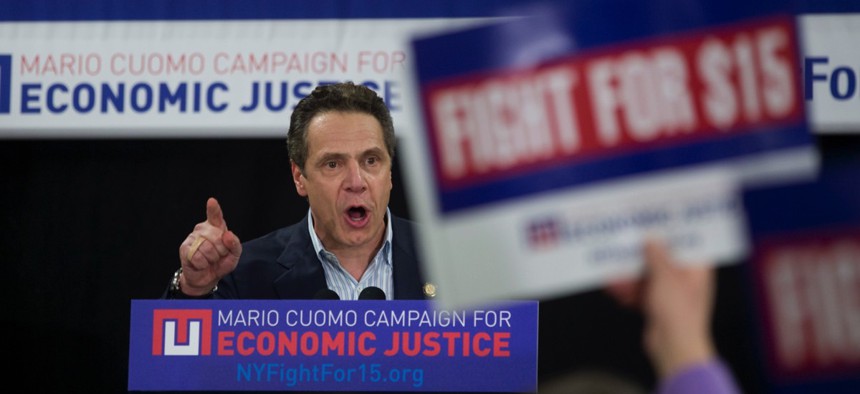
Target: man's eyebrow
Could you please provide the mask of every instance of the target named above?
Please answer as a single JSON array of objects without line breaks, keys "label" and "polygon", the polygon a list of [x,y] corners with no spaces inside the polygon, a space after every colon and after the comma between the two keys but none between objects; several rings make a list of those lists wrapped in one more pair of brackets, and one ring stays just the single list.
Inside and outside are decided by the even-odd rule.
[{"label": "man's eyebrow", "polygon": [[[345,153],[337,152],[328,152],[322,154],[315,164],[322,164],[333,160],[337,161],[341,161],[347,159],[350,155]],[[378,156],[382,157],[386,151],[381,148],[377,147],[373,147],[364,151],[359,154],[359,157]]]},{"label": "man's eyebrow", "polygon": [[346,159],[347,155],[343,153],[331,152],[327,152],[329,153],[325,153],[315,162],[318,164],[324,163],[333,160],[341,160]]},{"label": "man's eyebrow", "polygon": [[373,155],[382,156],[385,152],[384,150],[378,147],[374,147],[364,151],[361,156],[369,156]]}]

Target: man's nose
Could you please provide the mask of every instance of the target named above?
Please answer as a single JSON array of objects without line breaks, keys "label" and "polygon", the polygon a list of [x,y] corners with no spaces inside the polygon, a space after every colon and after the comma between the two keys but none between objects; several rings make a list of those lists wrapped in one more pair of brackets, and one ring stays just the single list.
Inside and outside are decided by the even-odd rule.
[{"label": "man's nose", "polygon": [[347,165],[346,176],[344,182],[344,187],[348,190],[357,192],[361,192],[366,190],[365,174],[364,174],[360,165],[356,162],[351,162]]}]

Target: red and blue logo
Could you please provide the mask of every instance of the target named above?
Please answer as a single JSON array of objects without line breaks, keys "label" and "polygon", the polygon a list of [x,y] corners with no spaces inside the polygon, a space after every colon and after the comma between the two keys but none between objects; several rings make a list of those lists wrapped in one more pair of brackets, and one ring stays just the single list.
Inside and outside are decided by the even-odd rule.
[{"label": "red and blue logo", "polygon": [[208,309],[155,309],[153,313],[152,342],[152,354],[166,356],[196,356],[212,354],[212,310]]}]

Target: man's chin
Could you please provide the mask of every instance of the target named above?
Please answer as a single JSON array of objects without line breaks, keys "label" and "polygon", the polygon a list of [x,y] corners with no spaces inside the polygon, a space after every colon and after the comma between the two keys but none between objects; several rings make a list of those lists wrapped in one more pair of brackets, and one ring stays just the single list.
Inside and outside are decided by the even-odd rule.
[{"label": "man's chin", "polygon": [[359,229],[351,228],[344,231],[342,239],[344,244],[350,247],[358,247],[366,245],[369,243],[373,242],[372,237],[373,233],[369,227]]}]

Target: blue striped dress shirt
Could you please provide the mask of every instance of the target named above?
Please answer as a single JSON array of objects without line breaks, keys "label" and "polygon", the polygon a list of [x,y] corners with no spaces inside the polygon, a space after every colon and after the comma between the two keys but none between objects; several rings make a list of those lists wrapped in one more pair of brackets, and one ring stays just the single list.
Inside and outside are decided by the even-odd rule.
[{"label": "blue striped dress shirt", "polygon": [[360,280],[357,280],[344,269],[335,255],[324,248],[314,229],[313,216],[309,210],[308,230],[316,253],[323,267],[328,288],[336,292],[342,300],[356,300],[361,292],[365,288],[373,286],[377,287],[384,292],[387,300],[393,299],[392,259],[391,247],[393,236],[391,221],[387,219],[391,215],[390,210],[386,209],[386,226],[385,241],[370,263]]}]

